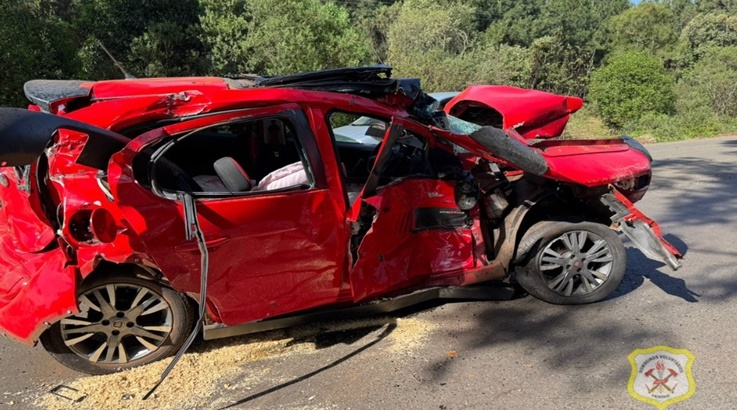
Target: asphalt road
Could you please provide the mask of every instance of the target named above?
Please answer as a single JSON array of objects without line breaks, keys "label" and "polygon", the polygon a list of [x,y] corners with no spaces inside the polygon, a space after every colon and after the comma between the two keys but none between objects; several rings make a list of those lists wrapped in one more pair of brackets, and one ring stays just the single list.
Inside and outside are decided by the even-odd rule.
[{"label": "asphalt road", "polygon": [[[631,368],[626,357],[635,349],[662,345],[688,349],[696,356],[693,371],[697,386],[694,397],[670,407],[674,409],[737,409],[737,229],[737,137],[648,145],[655,159],[653,184],[639,208],[661,224],[667,238],[686,254],[683,268],[675,273],[661,263],[648,260],[634,249],[628,248],[629,263],[625,279],[615,295],[604,302],[578,307],[549,305],[529,297],[503,302],[475,302],[446,304],[411,313],[411,317],[434,322],[438,329],[408,354],[395,354],[384,336],[392,332],[392,326],[337,338],[315,353],[270,359],[244,366],[237,378],[246,378],[268,367],[268,377],[261,378],[247,390],[224,390],[217,393],[219,405],[232,404],[233,408],[442,409],[530,408],[541,409],[646,409],[652,406],[632,399],[626,390]],[[39,349],[27,349],[0,339],[0,400],[0,404],[13,400],[17,409],[31,406],[23,398],[42,394],[49,387],[78,377],[53,361]]]}]

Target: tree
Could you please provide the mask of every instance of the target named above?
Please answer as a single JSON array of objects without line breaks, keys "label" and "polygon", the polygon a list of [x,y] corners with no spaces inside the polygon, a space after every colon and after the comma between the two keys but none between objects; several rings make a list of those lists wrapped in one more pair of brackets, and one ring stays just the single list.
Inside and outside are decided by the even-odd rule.
[{"label": "tree", "polygon": [[38,2],[30,0],[0,0],[0,7],[3,11],[0,15],[0,105],[24,106],[29,102],[24,98],[22,87],[26,81],[36,78],[66,78],[74,75],[78,68],[72,36],[67,26],[54,15],[42,10]]},{"label": "tree", "polygon": [[246,45],[251,51],[248,67],[253,71],[273,75],[366,64],[370,53],[368,42],[353,25],[345,8],[333,3],[324,3],[320,0],[250,0],[251,19]]},{"label": "tree", "polygon": [[706,13],[716,13],[737,14],[737,0],[696,0],[696,5],[699,12]]},{"label": "tree", "polygon": [[691,94],[690,98],[705,100],[715,114],[725,116],[737,117],[737,47],[724,47],[705,50],[703,58],[697,63],[684,76],[682,80],[682,86],[687,88]]},{"label": "tree", "polygon": [[442,1],[428,0],[405,0],[395,21],[388,30],[388,61],[395,68],[398,75],[421,78],[426,88],[432,91],[452,91],[463,85],[459,81],[461,77],[464,83],[468,81],[464,74],[468,60],[464,60],[464,55],[472,50],[475,40],[475,30],[473,30],[473,21],[474,9],[470,6],[446,0]]},{"label": "tree", "polygon": [[470,3],[476,8],[475,18],[477,27],[479,31],[485,32],[486,41],[495,44],[505,44],[529,47],[540,34],[543,29],[541,18],[542,9],[545,5],[545,0],[474,0]]},{"label": "tree", "polygon": [[722,47],[737,46],[737,15],[721,14],[699,14],[691,20],[682,32],[682,36],[687,43],[696,58],[700,58],[704,51],[716,47]]},{"label": "tree", "polygon": [[547,36],[536,39],[529,50],[530,65],[530,74],[529,87],[561,94],[582,96],[586,94],[589,74],[594,67],[596,54],[595,50],[571,45],[561,38],[556,36]]},{"label": "tree", "polygon": [[246,0],[200,0],[202,11],[200,18],[200,23],[202,27],[202,41],[206,45],[212,74],[224,75],[229,74],[244,73],[248,71],[251,52],[247,46],[248,31],[251,20]]},{"label": "tree", "polygon": [[[371,9],[366,6],[357,8],[352,14],[354,20],[363,34],[369,41],[371,50],[371,61],[378,63],[386,63],[388,59],[387,55],[389,46],[387,35],[389,28],[397,18],[401,7],[401,3],[395,2],[390,5],[380,5]],[[373,3],[378,0],[363,0],[362,5]]]},{"label": "tree", "polygon": [[83,65],[81,76],[92,79],[120,77],[120,73],[97,45],[101,41],[120,62],[134,75],[155,75],[159,76],[188,74],[188,75],[201,74],[206,71],[201,56],[205,48],[200,40],[199,32],[200,28],[199,19],[200,9],[198,0],[180,0],[173,2],[166,0],[151,0],[136,2],[125,0],[91,0],[82,2],[74,23],[78,32],[85,36],[80,41],[83,45],[79,54]]},{"label": "tree", "polygon": [[148,77],[179,76],[191,76],[205,73],[208,69],[208,65],[203,56],[204,52],[203,45],[200,40],[200,26],[196,24],[191,24],[183,27],[172,21],[166,20],[150,24],[142,35],[133,39],[128,56],[129,66],[141,75]]},{"label": "tree", "polygon": [[644,113],[671,113],[674,108],[675,99],[673,78],[666,72],[658,58],[649,53],[638,51],[628,51],[615,54],[609,59],[608,64],[592,72],[589,88],[589,97],[604,121],[611,126],[621,128],[629,122],[638,120]]},{"label": "tree", "polygon": [[544,35],[552,35],[556,36],[572,46],[599,49],[605,49],[608,42],[608,35],[606,27],[611,18],[627,10],[630,6],[629,0],[548,0],[543,10],[541,18],[545,27]]},{"label": "tree", "polygon": [[629,9],[611,19],[609,26],[613,42],[615,48],[641,50],[653,53],[659,53],[672,47],[677,43],[680,31],[677,18],[670,5],[663,3],[652,3],[648,2]]}]

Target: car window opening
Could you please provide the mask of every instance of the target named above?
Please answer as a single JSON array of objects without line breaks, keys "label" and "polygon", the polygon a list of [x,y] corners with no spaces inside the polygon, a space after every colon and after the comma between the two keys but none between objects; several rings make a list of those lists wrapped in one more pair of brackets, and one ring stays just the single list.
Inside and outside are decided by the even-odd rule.
[{"label": "car window opening", "polygon": [[[356,198],[367,181],[381,146],[382,141],[389,126],[388,121],[366,115],[334,111],[329,114],[327,121],[333,135],[350,204],[353,204]],[[390,149],[390,153],[380,170],[379,188],[400,180],[413,177],[424,178],[441,178],[446,175],[455,175],[461,168],[457,158],[439,148],[431,148],[426,138],[407,130],[403,130],[401,135]]]},{"label": "car window opening", "polygon": [[241,195],[269,191],[283,191],[314,186],[309,166],[301,146],[294,126],[284,118],[275,117],[220,125],[197,131],[173,144],[156,163],[154,178],[158,187],[165,191],[190,192],[200,197]]}]

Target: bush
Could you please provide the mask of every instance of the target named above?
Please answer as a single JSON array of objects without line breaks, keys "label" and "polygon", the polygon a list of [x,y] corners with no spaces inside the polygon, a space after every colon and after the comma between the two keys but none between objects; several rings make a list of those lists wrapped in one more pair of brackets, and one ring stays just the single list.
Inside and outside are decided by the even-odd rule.
[{"label": "bush", "polygon": [[692,104],[696,101],[700,104],[709,106],[716,115],[737,117],[737,47],[723,47],[706,50],[701,60],[692,67],[684,76],[679,87],[679,102],[683,99],[683,103]]},{"label": "bush", "polygon": [[604,67],[596,70],[592,73],[588,97],[594,104],[597,111],[608,125],[617,128],[622,128],[627,123],[638,120],[646,113],[667,114],[674,112],[675,97],[673,78],[666,72],[658,58],[643,52],[628,51],[614,55]]}]

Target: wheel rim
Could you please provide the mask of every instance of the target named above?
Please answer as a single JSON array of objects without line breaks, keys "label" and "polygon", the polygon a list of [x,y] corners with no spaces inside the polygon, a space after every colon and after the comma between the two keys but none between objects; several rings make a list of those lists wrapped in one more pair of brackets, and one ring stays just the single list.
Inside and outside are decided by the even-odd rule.
[{"label": "wheel rim", "polygon": [[588,231],[578,230],[564,233],[549,243],[544,249],[538,262],[538,267],[549,288],[561,295],[566,296],[589,294],[601,286],[607,281],[612,270],[614,257],[610,245],[600,236]]},{"label": "wheel rim", "polygon": [[109,364],[122,364],[141,359],[155,352],[166,342],[172,329],[172,308],[162,296],[148,288],[139,285],[118,283],[103,285],[87,291],[79,297],[80,314],[61,320],[61,335],[66,346],[77,355],[94,363]]}]

